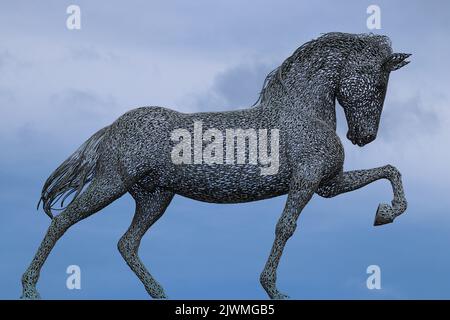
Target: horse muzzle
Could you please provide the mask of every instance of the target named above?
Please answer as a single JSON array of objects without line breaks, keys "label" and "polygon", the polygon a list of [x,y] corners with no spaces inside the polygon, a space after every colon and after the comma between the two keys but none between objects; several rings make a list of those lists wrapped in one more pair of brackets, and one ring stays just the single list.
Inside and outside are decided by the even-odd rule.
[{"label": "horse muzzle", "polygon": [[357,146],[361,147],[375,140],[376,136],[376,134],[370,134],[363,136],[356,135],[351,131],[349,130],[347,133],[347,138],[355,145],[359,145]]}]

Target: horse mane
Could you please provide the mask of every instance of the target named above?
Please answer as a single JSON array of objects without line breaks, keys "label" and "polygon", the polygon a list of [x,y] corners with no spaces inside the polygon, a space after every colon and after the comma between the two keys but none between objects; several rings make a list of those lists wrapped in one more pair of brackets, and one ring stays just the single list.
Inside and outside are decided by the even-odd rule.
[{"label": "horse mane", "polygon": [[391,42],[388,36],[376,35],[372,33],[355,34],[336,32],[329,32],[331,33],[326,33],[315,39],[308,41],[295,50],[292,55],[287,58],[276,68],[269,73],[264,80],[263,85],[258,98],[252,106],[258,106],[266,100],[268,91],[275,83],[279,83],[284,90],[287,91],[283,80],[283,76],[288,73],[294,61],[302,60],[307,58],[309,54],[313,52],[318,47],[326,43],[332,42],[341,47],[352,46],[352,50],[356,51],[363,50],[370,44],[377,46],[387,46],[391,49]]}]

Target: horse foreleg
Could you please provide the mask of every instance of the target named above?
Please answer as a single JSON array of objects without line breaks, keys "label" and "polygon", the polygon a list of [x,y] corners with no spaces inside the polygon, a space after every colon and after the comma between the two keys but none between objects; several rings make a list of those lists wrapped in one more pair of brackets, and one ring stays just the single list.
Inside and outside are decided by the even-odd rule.
[{"label": "horse foreleg", "polygon": [[392,186],[394,196],[391,205],[385,204],[380,204],[377,210],[374,225],[381,225],[393,222],[394,219],[405,211],[407,207],[407,202],[405,198],[400,172],[395,167],[390,165],[388,165],[381,167],[372,169],[351,171],[342,173],[331,180],[319,186],[317,192],[320,196],[329,198],[337,195],[355,190],[365,186],[379,179],[385,179],[389,180]]},{"label": "horse foreleg", "polygon": [[277,268],[287,240],[293,235],[297,225],[297,220],[302,210],[311,198],[313,195],[318,183],[305,181],[295,181],[291,186],[285,207],[276,227],[275,238],[269,257],[261,274],[260,281],[263,287],[271,299],[284,299],[289,297],[279,292],[276,286]]},{"label": "horse foreleg", "polygon": [[136,202],[136,213],[130,226],[118,243],[118,249],[124,259],[128,265],[141,281],[147,291],[153,298],[162,299],[167,298],[161,285],[153,278],[140,259],[138,255],[138,251],[141,240],[146,232],[162,215],[171,201],[174,195],[172,192],[159,189],[156,189],[150,192],[135,186],[131,193]]}]

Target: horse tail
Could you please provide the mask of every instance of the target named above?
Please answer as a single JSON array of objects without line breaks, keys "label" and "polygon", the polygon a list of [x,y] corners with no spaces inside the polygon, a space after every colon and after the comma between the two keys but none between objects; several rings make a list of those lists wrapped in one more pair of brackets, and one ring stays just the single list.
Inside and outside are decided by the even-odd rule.
[{"label": "horse tail", "polygon": [[[64,202],[71,194],[75,193],[71,201],[75,200],[83,190],[84,187],[92,180],[95,175],[95,170],[99,157],[98,149],[100,144],[108,131],[109,127],[105,127],[94,134],[85,142],[67,159],[49,176],[44,185],[42,190],[40,199],[37,208],[39,208],[42,201],[43,209],[48,216],[53,219],[52,210],[65,210]],[[60,201],[60,208],[55,209],[54,205]]]}]

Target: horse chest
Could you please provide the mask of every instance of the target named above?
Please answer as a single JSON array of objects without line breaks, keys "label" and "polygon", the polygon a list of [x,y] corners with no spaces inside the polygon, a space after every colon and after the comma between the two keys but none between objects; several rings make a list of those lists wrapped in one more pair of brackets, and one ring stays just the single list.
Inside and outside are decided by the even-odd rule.
[{"label": "horse chest", "polygon": [[342,170],[344,161],[344,150],[340,139],[334,130],[325,125],[320,120],[313,125],[306,127],[295,127],[287,132],[283,140],[287,141],[286,148],[287,156],[294,171],[319,174],[322,179],[327,179],[336,175]]},{"label": "horse chest", "polygon": [[323,179],[329,179],[340,173],[343,169],[344,159],[345,155],[344,154],[344,149],[340,139],[337,135],[338,134],[334,134],[329,137],[327,141],[326,146],[323,150],[322,155],[322,161],[320,162],[323,167]]}]

